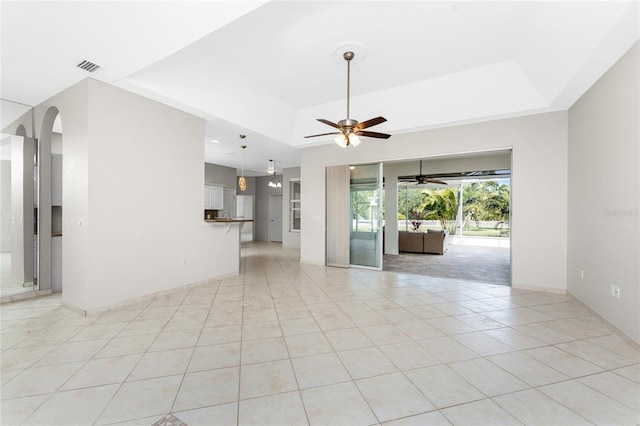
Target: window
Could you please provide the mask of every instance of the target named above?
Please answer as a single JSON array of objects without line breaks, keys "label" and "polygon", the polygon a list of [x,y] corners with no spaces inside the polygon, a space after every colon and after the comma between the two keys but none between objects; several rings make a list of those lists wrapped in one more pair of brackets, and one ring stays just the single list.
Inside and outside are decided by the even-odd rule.
[{"label": "window", "polygon": [[301,187],[300,178],[290,179],[289,184],[289,232],[300,232],[301,214],[301,210],[300,193]]}]

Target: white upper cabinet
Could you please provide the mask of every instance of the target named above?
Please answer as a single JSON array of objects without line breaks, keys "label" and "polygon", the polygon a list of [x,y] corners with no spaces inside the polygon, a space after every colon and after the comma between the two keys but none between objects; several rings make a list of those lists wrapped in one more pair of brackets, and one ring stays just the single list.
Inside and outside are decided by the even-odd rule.
[{"label": "white upper cabinet", "polygon": [[224,187],[216,185],[204,185],[204,209],[211,210],[223,210],[224,206]]}]

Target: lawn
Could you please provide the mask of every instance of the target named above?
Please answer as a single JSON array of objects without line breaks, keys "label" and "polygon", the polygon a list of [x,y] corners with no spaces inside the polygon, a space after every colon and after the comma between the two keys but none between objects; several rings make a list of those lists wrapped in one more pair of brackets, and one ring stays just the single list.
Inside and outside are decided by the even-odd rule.
[{"label": "lawn", "polygon": [[468,236],[496,237],[509,237],[509,229],[484,228],[473,228],[466,229],[463,231],[463,235]]}]

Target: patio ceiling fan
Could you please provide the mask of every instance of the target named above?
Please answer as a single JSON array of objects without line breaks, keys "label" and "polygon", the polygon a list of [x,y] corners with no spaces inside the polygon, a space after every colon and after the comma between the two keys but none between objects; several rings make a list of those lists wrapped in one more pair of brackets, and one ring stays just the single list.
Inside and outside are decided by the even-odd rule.
[{"label": "patio ceiling fan", "polygon": [[434,184],[447,185],[447,182],[435,179],[430,178],[422,173],[422,160],[420,160],[420,170],[419,175],[413,176],[400,176],[397,181],[401,182],[416,183],[416,186],[423,187],[430,183]]},{"label": "patio ceiling fan", "polygon": [[350,64],[355,55],[353,51],[347,51],[343,53],[343,57],[347,62],[347,118],[334,123],[325,119],[318,119],[316,120],[340,130],[337,132],[332,132],[305,136],[305,138],[309,138],[336,134],[335,142],[341,147],[345,148],[351,145],[355,147],[361,143],[359,136],[387,139],[392,135],[383,133],[367,131],[365,129],[382,123],[388,120],[380,116],[360,123],[357,120],[351,119],[349,114],[350,110]]}]

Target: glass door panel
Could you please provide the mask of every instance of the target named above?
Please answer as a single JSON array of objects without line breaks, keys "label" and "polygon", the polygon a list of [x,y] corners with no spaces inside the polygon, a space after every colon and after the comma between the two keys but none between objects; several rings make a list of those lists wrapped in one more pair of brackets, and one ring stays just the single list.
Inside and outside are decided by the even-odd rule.
[{"label": "glass door panel", "polygon": [[350,175],[350,210],[351,214],[350,241],[350,265],[382,270],[382,229],[381,225],[382,211],[382,163],[371,164],[351,166]]}]

